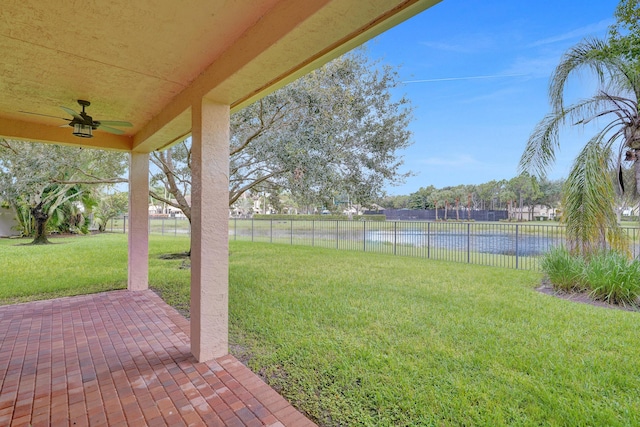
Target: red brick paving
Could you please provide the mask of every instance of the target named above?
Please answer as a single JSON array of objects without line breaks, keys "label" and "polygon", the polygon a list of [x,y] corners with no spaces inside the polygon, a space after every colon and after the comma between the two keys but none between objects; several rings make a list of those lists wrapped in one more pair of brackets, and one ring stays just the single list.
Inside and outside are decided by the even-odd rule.
[{"label": "red brick paving", "polygon": [[241,427],[266,426],[315,426],[258,377],[231,355],[206,363],[198,363],[190,354],[188,321],[151,291],[115,291],[105,293],[12,305],[0,307],[0,426],[237,426]]}]

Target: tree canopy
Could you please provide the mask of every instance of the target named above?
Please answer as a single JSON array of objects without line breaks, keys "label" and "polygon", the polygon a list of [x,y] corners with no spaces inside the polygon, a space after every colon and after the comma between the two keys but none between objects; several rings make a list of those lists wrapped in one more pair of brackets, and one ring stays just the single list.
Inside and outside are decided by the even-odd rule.
[{"label": "tree canopy", "polygon": [[[90,192],[90,184],[110,184],[127,181],[121,177],[127,168],[126,154],[120,153],[20,141],[0,140],[0,198],[12,205],[17,211],[26,210],[25,216],[31,216],[35,223],[35,234],[34,243],[47,243],[46,228],[48,221],[53,217],[65,214],[60,209],[68,202],[79,201]],[[78,215],[71,207],[66,207],[67,215]]]},{"label": "tree canopy", "polygon": [[[229,205],[233,205],[244,193],[263,191],[276,194],[285,189],[299,205],[329,205],[333,197],[346,194],[355,203],[365,204],[382,196],[384,186],[402,182],[406,175],[398,172],[402,162],[398,152],[412,143],[407,127],[411,117],[411,108],[406,98],[394,99],[390,91],[400,83],[394,69],[369,60],[363,50],[357,50],[335,60],[231,116]],[[190,142],[186,140],[165,151],[153,153],[151,160],[159,170],[152,178],[157,182],[162,182],[170,196],[151,192],[154,198],[182,209],[190,218],[190,207],[186,196],[190,190]]]},{"label": "tree canopy", "polygon": [[636,69],[640,66],[640,0],[621,0],[617,7],[614,15],[616,19],[616,23],[611,26],[609,33],[609,39],[611,47],[619,53],[624,56],[628,62],[635,63]]},{"label": "tree canopy", "polygon": [[501,210],[509,206],[513,207],[520,205],[521,210],[526,206],[532,215],[535,205],[542,205],[557,209],[560,205],[560,190],[564,180],[551,181],[545,178],[541,179],[525,173],[508,180],[492,181],[476,185],[462,185],[437,188],[432,185],[421,188],[408,196],[401,196],[385,197],[380,203],[387,208],[440,209],[450,206],[467,207],[474,209]]}]

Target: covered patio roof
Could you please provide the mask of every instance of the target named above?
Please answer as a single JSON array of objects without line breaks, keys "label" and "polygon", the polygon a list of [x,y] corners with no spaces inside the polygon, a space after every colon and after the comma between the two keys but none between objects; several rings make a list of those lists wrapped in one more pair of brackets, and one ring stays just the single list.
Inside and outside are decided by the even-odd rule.
[{"label": "covered patio roof", "polygon": [[[233,112],[438,2],[433,0],[196,0],[181,2],[146,0],[135,1],[83,2],[64,0],[54,4],[37,0],[4,0],[1,11],[0,46],[3,56],[0,66],[0,137],[80,145],[139,152],[150,152],[183,138],[191,132],[190,108],[193,100],[205,98],[229,106]],[[89,115],[104,120],[123,120],[134,124],[121,135],[97,131],[91,139],[74,138],[70,127],[59,127],[67,122],[53,117],[71,118],[59,106],[79,110],[77,99],[90,100]],[[55,117],[23,113],[38,113]]]},{"label": "covered patio roof", "polygon": [[[148,229],[149,153],[192,135],[191,303],[190,340],[192,354],[202,363],[228,354],[228,233],[229,115],[261,97],[440,1],[432,0],[194,0],[180,2],[161,0],[112,0],[108,2],[19,0],[3,0],[0,12],[0,137],[125,151],[130,153],[129,197],[128,288],[131,292],[148,290]],[[79,110],[78,99],[91,102],[86,112],[96,120],[131,122],[131,127],[118,126],[115,134],[96,128],[92,138],[77,138],[68,122]]]}]

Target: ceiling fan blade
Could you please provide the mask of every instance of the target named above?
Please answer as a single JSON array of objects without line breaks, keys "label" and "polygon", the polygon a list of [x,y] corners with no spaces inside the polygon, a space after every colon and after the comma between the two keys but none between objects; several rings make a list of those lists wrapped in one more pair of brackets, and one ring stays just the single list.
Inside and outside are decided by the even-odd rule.
[{"label": "ceiling fan blade", "polygon": [[99,123],[99,126],[105,125],[109,126],[128,127],[133,127],[132,123],[124,121],[120,121],[102,120],[97,120],[99,121],[94,121],[94,123]]},{"label": "ceiling fan blade", "polygon": [[97,129],[100,130],[114,134],[119,135],[125,134],[124,133],[124,131],[114,128],[107,126],[100,125]]},{"label": "ceiling fan blade", "polygon": [[71,119],[64,118],[51,115],[44,114],[32,112],[22,111],[18,111],[21,113],[36,115],[48,117],[64,120],[71,121]]},{"label": "ceiling fan blade", "polygon": [[71,109],[63,106],[60,106],[61,110],[62,109],[79,121],[84,122],[84,120],[82,116]]}]

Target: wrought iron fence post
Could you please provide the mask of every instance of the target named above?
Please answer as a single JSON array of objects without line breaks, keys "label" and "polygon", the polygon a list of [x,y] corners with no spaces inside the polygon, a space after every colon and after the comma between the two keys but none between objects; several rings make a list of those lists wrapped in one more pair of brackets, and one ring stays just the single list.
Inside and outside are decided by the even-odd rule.
[{"label": "wrought iron fence post", "polygon": [[467,263],[470,263],[470,223],[467,223]]},{"label": "wrought iron fence post", "polygon": [[520,225],[516,224],[515,235],[515,268],[518,269],[519,267],[518,240],[519,230],[519,226]]},{"label": "wrought iron fence post", "polygon": [[252,217],[251,222],[251,240],[253,243],[254,239],[254,220]]},{"label": "wrought iron fence post", "polygon": [[362,221],[363,225],[363,252],[366,252],[366,221]]},{"label": "wrought iron fence post", "polygon": [[427,222],[427,259],[431,258],[430,257],[430,222]]},{"label": "wrought iron fence post", "polygon": [[393,254],[396,255],[397,255],[396,251],[397,251],[396,247],[398,242],[398,221],[394,221],[393,224]]},{"label": "wrought iron fence post", "polygon": [[315,220],[312,220],[312,247],[314,247],[315,239]]},{"label": "wrought iron fence post", "polygon": [[234,218],[234,240],[237,240],[237,218]]},{"label": "wrought iron fence post", "polygon": [[339,249],[339,222],[340,221],[336,220],[336,249]]},{"label": "wrought iron fence post", "polygon": [[293,220],[290,220],[290,242],[292,246],[293,244]]},{"label": "wrought iron fence post", "polygon": [[270,243],[273,243],[273,221],[274,220],[270,219]]}]

